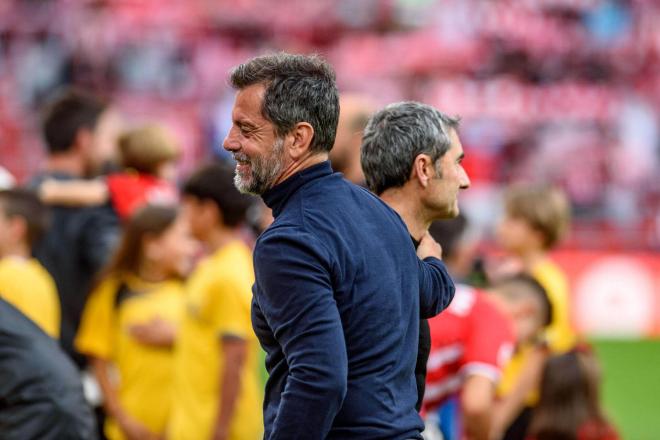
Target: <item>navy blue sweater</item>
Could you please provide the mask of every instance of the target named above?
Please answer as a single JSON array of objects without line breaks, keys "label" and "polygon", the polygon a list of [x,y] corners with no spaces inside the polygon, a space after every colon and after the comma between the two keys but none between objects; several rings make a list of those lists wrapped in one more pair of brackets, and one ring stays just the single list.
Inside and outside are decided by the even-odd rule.
[{"label": "navy blue sweater", "polygon": [[434,258],[419,261],[404,222],[394,211],[368,191],[346,181],[325,162],[306,169],[265,193],[262,198],[273,211],[275,221],[257,240],[254,256],[256,278],[252,309],[254,330],[267,354],[266,366],[270,376],[266,386],[264,409],[265,436],[266,440],[325,439],[421,439],[422,422],[415,408],[417,396],[414,372],[417,351],[420,313],[426,318],[436,315],[450,303],[454,293],[454,286],[442,262]]}]

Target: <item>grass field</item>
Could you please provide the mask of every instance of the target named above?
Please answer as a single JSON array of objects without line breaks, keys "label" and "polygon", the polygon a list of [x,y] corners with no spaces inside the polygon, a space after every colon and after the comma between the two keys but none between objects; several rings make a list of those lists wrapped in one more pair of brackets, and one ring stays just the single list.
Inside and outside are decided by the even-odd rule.
[{"label": "grass field", "polygon": [[603,371],[603,398],[607,413],[616,425],[623,439],[628,440],[660,440],[660,340],[629,341],[625,340],[596,340],[592,342],[599,356]]}]

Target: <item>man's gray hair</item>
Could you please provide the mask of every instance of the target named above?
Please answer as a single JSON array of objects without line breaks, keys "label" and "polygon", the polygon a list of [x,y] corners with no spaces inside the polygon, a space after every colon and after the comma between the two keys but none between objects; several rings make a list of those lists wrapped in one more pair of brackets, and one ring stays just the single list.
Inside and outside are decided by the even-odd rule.
[{"label": "man's gray hair", "polygon": [[298,122],[307,122],[314,128],[314,135],[310,145],[310,152],[329,152],[334,144],[339,114],[339,105],[338,92],[335,81],[335,74],[332,68],[327,62],[317,55],[296,55],[284,53],[256,57],[238,66],[231,72],[230,83],[236,89],[240,90],[254,84],[263,84],[266,88],[262,105],[262,116],[274,124],[277,136],[281,137],[290,132]]},{"label": "man's gray hair", "polygon": [[391,104],[374,114],[369,121],[364,131],[361,152],[361,162],[367,185],[371,191],[379,195],[387,189],[402,186],[410,179],[414,160],[420,154],[428,154],[434,163],[448,151],[451,144],[449,136],[450,130],[458,127],[459,119],[450,117],[430,106],[417,102],[409,101]]}]

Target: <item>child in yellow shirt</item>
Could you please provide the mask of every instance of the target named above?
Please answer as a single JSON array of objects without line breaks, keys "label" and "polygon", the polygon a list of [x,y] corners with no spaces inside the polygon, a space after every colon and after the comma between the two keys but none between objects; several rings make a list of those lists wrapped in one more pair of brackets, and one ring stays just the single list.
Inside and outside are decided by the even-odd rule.
[{"label": "child in yellow shirt", "polygon": [[0,191],[0,296],[13,305],[49,335],[56,339],[60,336],[60,305],[55,284],[47,270],[35,259],[31,257],[32,247],[47,227],[47,211],[35,194],[23,189],[8,189]]},{"label": "child in yellow shirt", "polygon": [[552,306],[552,320],[545,333],[543,342],[535,346],[527,346],[519,349],[504,370],[498,391],[502,399],[494,418],[495,431],[501,431],[519,416],[518,427],[527,424],[529,411],[523,408],[534,404],[537,399],[536,390],[543,364],[548,353],[563,353],[571,349],[576,341],[576,336],[570,322],[568,284],[564,273],[549,256],[549,251],[557,245],[568,229],[570,218],[570,209],[568,201],[563,193],[556,188],[545,186],[523,185],[510,187],[505,194],[505,215],[497,230],[497,237],[501,246],[509,255],[509,266],[533,276],[545,289]]},{"label": "child in yellow shirt", "polygon": [[251,323],[252,286],[254,279],[251,250],[242,239],[241,228],[252,199],[238,192],[233,183],[234,169],[218,164],[209,164],[192,175],[183,187],[183,204],[193,235],[206,247],[208,255],[198,264],[187,283],[186,311],[177,336],[172,414],[168,426],[167,439],[173,440],[221,439],[226,440],[257,440],[263,438],[262,402],[263,398],[260,384],[259,345]]},{"label": "child in yellow shirt", "polygon": [[90,357],[92,369],[104,394],[104,407],[108,416],[105,427],[106,436],[111,440],[159,438],[164,432],[170,408],[173,359],[172,337],[164,339],[161,344],[154,342],[147,344],[141,342],[139,331],[141,325],[160,323],[174,333],[183,313],[183,290],[182,277],[190,268],[194,245],[186,223],[173,207],[148,205],[136,212],[126,225],[120,245],[87,302],[75,343],[78,350]]}]

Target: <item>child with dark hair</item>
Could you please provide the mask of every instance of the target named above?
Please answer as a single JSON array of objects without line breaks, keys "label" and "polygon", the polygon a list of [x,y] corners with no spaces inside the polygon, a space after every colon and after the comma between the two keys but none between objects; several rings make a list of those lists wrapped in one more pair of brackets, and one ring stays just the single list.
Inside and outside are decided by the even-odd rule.
[{"label": "child with dark hair", "polygon": [[12,304],[50,336],[57,339],[60,334],[60,305],[55,284],[50,274],[32,255],[33,246],[47,228],[47,214],[46,209],[32,192],[22,189],[0,190],[0,297]]},{"label": "child with dark hair", "polygon": [[241,229],[245,221],[246,211],[253,201],[252,197],[239,192],[233,184],[234,172],[230,166],[214,163],[203,166],[192,175],[183,186],[183,204],[193,235],[204,245],[206,253],[189,278],[187,285],[186,310],[177,337],[173,403],[167,437],[172,440],[221,439],[232,440],[255,440],[263,438],[263,425],[261,408],[262,396],[259,377],[259,345],[251,323],[252,286],[254,279],[251,250],[243,239]]},{"label": "child with dark hair", "polygon": [[[170,406],[173,360],[172,341],[182,315],[184,294],[182,278],[190,269],[194,247],[185,221],[174,207],[147,205],[139,210],[129,220],[118,248],[85,306],[81,324],[75,343],[77,350],[89,357],[93,372],[103,392],[105,410],[108,417],[105,426],[105,434],[110,440],[131,439],[155,439],[164,433]],[[140,326],[155,324],[170,330],[170,337],[144,344],[140,337]],[[118,377],[112,374],[116,370]]]},{"label": "child with dark hair", "polygon": [[577,349],[567,353],[550,357],[544,367],[541,380],[540,399],[533,413],[528,440],[618,440],[619,437],[615,429],[608,421],[604,415],[599,401],[601,376],[596,356],[587,349]]},{"label": "child with dark hair", "polygon": [[124,132],[118,139],[120,163],[124,171],[111,174],[102,179],[94,180],[71,180],[67,181],[47,180],[40,185],[40,196],[47,204],[71,206],[91,206],[104,204],[109,201],[120,218],[125,221],[138,208],[147,203],[171,203],[176,201],[177,193],[173,183],[175,176],[175,163],[180,154],[180,147],[168,131],[157,125],[146,125]]}]

